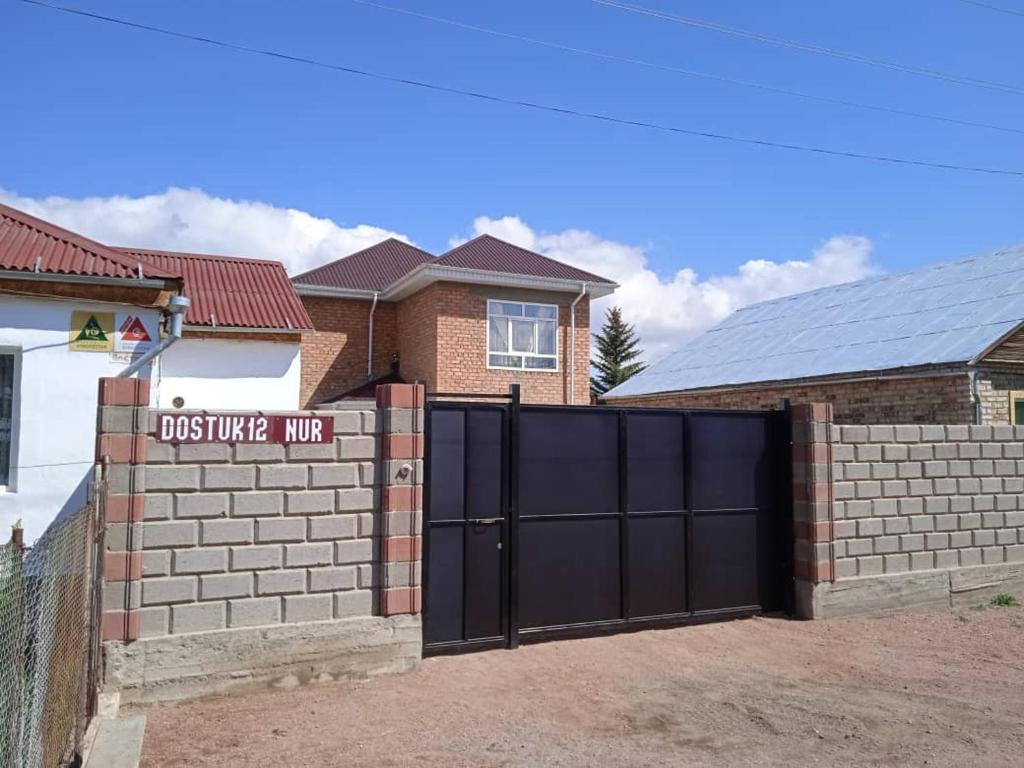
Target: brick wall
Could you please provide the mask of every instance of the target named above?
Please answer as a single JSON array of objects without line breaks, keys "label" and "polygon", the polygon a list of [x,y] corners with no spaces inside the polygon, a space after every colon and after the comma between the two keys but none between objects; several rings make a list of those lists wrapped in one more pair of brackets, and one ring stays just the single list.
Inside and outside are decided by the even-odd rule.
[{"label": "brick wall", "polygon": [[833,406],[835,422],[841,424],[968,424],[974,421],[974,413],[967,375],[939,375],[934,372],[920,377],[880,379],[860,382],[778,385],[761,388],[753,387],[716,392],[712,391],[619,398],[609,401],[615,405],[632,405],[668,407],[747,409],[771,409],[777,405],[779,398],[788,398],[793,402],[828,402]]},{"label": "brick wall", "polygon": [[979,368],[977,376],[977,390],[981,406],[982,424],[1010,424],[1009,392],[1024,390],[1024,371],[1007,366]]},{"label": "brick wall", "polygon": [[[209,663],[223,678],[216,686],[237,685],[240,680],[259,677],[268,667],[292,662],[310,671],[317,653],[338,656],[347,643],[355,643],[371,671],[392,660],[401,639],[402,666],[419,653],[418,625],[380,623],[387,617],[403,617],[420,611],[423,387],[393,385],[378,388],[379,402],[347,403],[330,412],[334,420],[334,441],[318,445],[240,444],[172,444],[155,441],[156,413],[148,410],[148,382],[129,379],[101,379],[97,453],[107,464],[102,638],[118,663],[108,663],[119,680],[131,679],[139,690],[151,686],[161,675],[191,692],[211,692],[202,663],[178,663],[184,645],[171,645],[154,652],[130,648],[164,640],[187,643],[191,654],[222,655]],[[312,622],[335,622],[339,636],[295,655],[294,644],[307,635],[281,634],[281,652],[274,658],[273,628],[302,627]],[[346,659],[335,659],[337,668],[346,668]]]},{"label": "brick wall", "polygon": [[[507,393],[509,384],[520,383],[522,402],[560,404],[569,402],[569,361],[574,360],[576,368],[575,387],[577,405],[589,405],[589,297],[584,297],[576,306],[576,348],[570,356],[570,306],[576,295],[440,282],[436,287],[438,311],[437,389],[443,391]],[[515,371],[487,368],[487,302],[488,298],[557,304],[559,308],[559,324],[558,335],[559,371]]]},{"label": "brick wall", "polygon": [[[302,363],[301,403],[306,407],[366,383],[367,377],[369,315],[371,301],[303,296],[302,301],[312,320],[315,332],[303,335],[301,347]],[[374,313],[374,377],[381,376],[389,371],[393,355],[399,352],[397,337],[397,307],[393,304],[379,302]]]},{"label": "brick wall", "polygon": [[965,426],[874,425],[833,427],[833,469],[835,504],[835,570],[837,579],[1024,561],[1024,428],[1005,426]]},{"label": "brick wall", "polygon": [[438,307],[439,285],[435,283],[401,301],[397,308],[397,314],[399,330],[398,341],[401,374],[406,381],[419,381],[424,382],[428,390],[434,390],[437,379],[437,355],[438,345],[444,341],[438,338]]},{"label": "brick wall", "polygon": [[[575,361],[575,404],[589,404],[589,298],[582,299],[576,306],[576,348],[570,356],[570,306],[576,295],[441,282],[435,283],[397,303],[379,303],[375,315],[374,348],[374,376],[386,374],[393,354],[398,353],[402,378],[425,383],[428,390],[477,393],[506,393],[510,383],[520,383],[523,403],[569,403],[569,360]],[[302,401],[305,408],[366,382],[367,334],[370,302],[307,296],[302,299],[317,331],[302,338]],[[487,299],[543,302],[559,305],[559,371],[513,371],[487,368]]]}]

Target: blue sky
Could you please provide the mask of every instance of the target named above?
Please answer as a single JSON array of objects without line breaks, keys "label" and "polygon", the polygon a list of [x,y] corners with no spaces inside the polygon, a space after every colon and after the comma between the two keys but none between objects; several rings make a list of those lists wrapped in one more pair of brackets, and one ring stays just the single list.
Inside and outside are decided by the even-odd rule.
[{"label": "blue sky", "polygon": [[[647,267],[662,276],[687,266],[703,276],[731,274],[749,259],[804,259],[832,236],[857,235],[870,239],[872,263],[889,271],[1024,240],[1024,179],[913,168],[746,146],[606,124],[494,104],[218,49],[0,0],[0,67],[5,73],[0,187],[25,198],[151,195],[171,187],[200,188],[208,195],[298,209],[347,227],[363,223],[406,234],[425,248],[443,250],[453,236],[470,235],[474,218],[516,216],[538,233],[579,229],[642,248]],[[936,161],[1024,170],[1024,136],[823,104],[575,55],[394,14],[342,0],[276,2],[63,0],[77,8],[394,75],[611,115],[778,141]],[[1024,95],[967,87],[761,44],[576,0],[497,2],[382,0],[389,4],[545,40],[819,94],[1024,129]],[[635,0],[649,7],[880,58],[1024,87],[1024,17],[990,11],[959,0],[752,3],[747,0]]]}]

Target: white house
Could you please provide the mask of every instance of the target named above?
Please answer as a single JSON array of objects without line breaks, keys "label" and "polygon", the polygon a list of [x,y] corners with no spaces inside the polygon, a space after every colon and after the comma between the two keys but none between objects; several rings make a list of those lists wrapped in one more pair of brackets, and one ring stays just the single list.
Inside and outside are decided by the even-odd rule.
[{"label": "white house", "polygon": [[182,338],[157,359],[153,384],[155,405],[161,408],[249,409],[284,410],[299,408],[301,365],[300,348],[301,334],[312,330],[312,324],[281,263],[275,261],[138,249],[117,249],[131,257],[182,277],[184,294],[192,301],[185,317]]},{"label": "white house", "polygon": [[[114,249],[0,204],[0,539],[6,539],[11,524],[22,519],[27,543],[34,541],[60,514],[74,512],[85,503],[95,457],[97,381],[103,376],[134,375],[150,378],[152,407],[222,409],[295,409],[299,404],[300,334],[312,327],[279,262]],[[183,307],[182,296],[192,299],[177,339],[170,318]]]}]

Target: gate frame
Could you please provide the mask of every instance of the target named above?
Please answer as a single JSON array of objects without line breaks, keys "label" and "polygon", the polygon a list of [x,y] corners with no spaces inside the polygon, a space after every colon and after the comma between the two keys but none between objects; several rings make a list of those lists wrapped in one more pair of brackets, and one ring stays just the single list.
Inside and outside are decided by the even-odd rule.
[{"label": "gate frame", "polygon": [[[519,384],[511,384],[507,394],[427,392],[425,412],[425,430],[429,430],[431,405],[450,406],[452,410],[463,408],[467,414],[477,400],[506,401],[493,404],[506,412],[504,424],[508,432],[503,450],[504,502],[501,604],[504,644],[493,639],[424,644],[424,656],[462,653],[497,648],[516,649],[522,644],[701,624],[763,614],[763,608],[751,606],[699,611],[693,610],[693,557],[686,557],[687,601],[689,612],[629,619],[630,599],[628,563],[628,514],[622,513],[628,506],[627,462],[623,448],[627,435],[627,417],[630,412],[679,414],[683,416],[683,461],[688,462],[691,447],[689,414],[765,415],[772,420],[771,430],[776,472],[774,565],[781,613],[793,615],[795,602],[793,532],[792,433],[790,401],[781,398],[776,409],[765,411],[714,409],[655,408],[635,406],[582,406],[531,404],[530,408],[570,412],[583,410],[615,412],[618,420],[618,498],[621,618],[580,624],[522,630],[519,621],[519,537],[520,529],[519,474],[521,395]],[[424,630],[429,620],[427,595],[430,588],[429,545],[431,441],[428,434],[424,442],[423,599]],[[687,546],[693,541],[693,510],[687,506],[685,513]],[[684,480],[684,499],[692,499],[692,478],[687,471]],[[464,471],[468,474],[468,453]]]}]

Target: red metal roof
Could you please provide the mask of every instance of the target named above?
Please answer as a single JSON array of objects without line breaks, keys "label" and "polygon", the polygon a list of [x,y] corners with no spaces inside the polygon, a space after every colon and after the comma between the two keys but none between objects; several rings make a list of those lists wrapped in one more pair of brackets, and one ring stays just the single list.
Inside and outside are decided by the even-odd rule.
[{"label": "red metal roof", "polygon": [[180,275],[184,280],[183,293],[192,300],[185,319],[185,324],[213,328],[289,329],[302,330],[313,328],[312,323],[289,280],[282,264],[276,261],[142,249],[118,248],[120,252],[142,260],[145,264]]},{"label": "red metal roof", "polygon": [[[140,276],[138,259],[0,203],[0,269],[41,273],[116,278],[136,278]],[[143,278],[169,279],[177,276],[173,273],[165,271],[156,265],[151,266],[142,265]]]},{"label": "red metal roof", "polygon": [[482,235],[436,258],[427,252],[394,239],[389,239],[361,251],[292,278],[294,284],[350,289],[383,291],[424,263],[499,273],[615,285],[612,281],[487,235]]},{"label": "red metal roof", "polygon": [[510,274],[524,274],[538,278],[551,278],[555,280],[575,280],[590,283],[612,283],[608,279],[530,251],[486,234],[454,248],[437,259],[437,263],[446,266],[456,266],[465,269],[480,269],[490,272],[506,272]]},{"label": "red metal roof", "polygon": [[300,284],[373,291],[381,291],[422,264],[435,260],[430,253],[393,238],[389,238],[375,245],[292,278],[294,283]]},{"label": "red metal roof", "polygon": [[612,281],[485,234],[452,249],[438,258],[437,265],[537,277],[613,284]]}]

